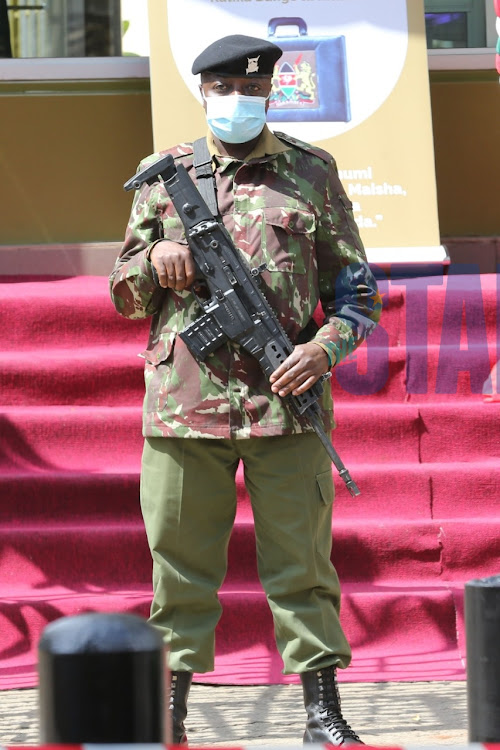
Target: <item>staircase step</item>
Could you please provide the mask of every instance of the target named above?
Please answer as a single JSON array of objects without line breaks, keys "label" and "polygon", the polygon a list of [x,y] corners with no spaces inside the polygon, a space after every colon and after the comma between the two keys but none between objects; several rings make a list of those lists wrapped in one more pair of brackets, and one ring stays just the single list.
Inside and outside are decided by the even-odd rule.
[{"label": "staircase step", "polygon": [[[73,471],[106,472],[128,467],[138,469],[142,450],[142,410],[140,406],[106,406],[44,405],[30,407],[20,406],[0,407],[0,467],[7,472]],[[338,426],[333,435],[334,444],[344,458],[353,463],[384,463],[394,461],[393,452],[388,450],[389,445],[398,444],[398,458],[404,462],[418,462],[421,427],[418,408],[408,404],[394,404],[390,407],[377,403],[370,406],[342,402],[334,409]]]},{"label": "staircase step", "polygon": [[482,399],[483,387],[498,356],[494,342],[490,341],[488,346],[472,343],[467,349],[460,350],[457,346],[447,345],[430,345],[426,347],[412,347],[406,349],[406,390],[410,401],[415,403],[431,401],[443,403],[460,399],[473,399],[477,401]]},{"label": "staircase step", "polygon": [[[381,347],[370,344],[362,347],[334,369],[331,384],[334,400],[364,403],[374,401],[415,403],[471,399],[482,400],[483,387],[497,358],[496,348],[492,342],[489,349],[479,345],[471,345],[468,350],[460,350],[455,346],[403,347]],[[45,347],[37,352],[17,351],[0,352],[0,398],[3,405],[28,406],[61,404],[114,406],[120,388],[120,404],[138,405],[142,403],[144,391],[143,359],[137,355],[142,349],[128,342],[68,349]]]},{"label": "staircase step", "polygon": [[483,387],[498,356],[493,339],[487,346],[473,344],[466,350],[453,345],[439,345],[400,347],[378,347],[369,339],[367,344],[361,347],[334,369],[331,381],[335,401],[370,402],[381,399],[386,403],[396,401],[416,403],[460,401],[470,399],[477,401],[482,400]]},{"label": "staircase step", "polygon": [[35,525],[28,522],[21,526],[3,523],[0,527],[0,546],[2,553],[0,564],[0,580],[5,585],[15,585],[20,580],[34,589],[45,589],[54,585],[73,590],[90,590],[94,587],[121,587],[131,581],[145,583],[150,580],[151,562],[144,528],[139,517],[129,521],[110,521],[103,523],[99,518],[93,523],[62,523],[56,519]]},{"label": "staircase step", "polygon": [[[145,343],[149,326],[149,320],[128,321],[116,312],[110,299],[107,278],[84,276],[80,277],[26,281],[0,278],[0,313],[5,329],[11,332],[11,344],[13,348],[36,348],[39,341],[43,340],[49,344],[61,346],[73,341],[76,331],[86,340],[93,344],[104,343],[116,336]],[[452,274],[447,275],[406,279],[383,280],[379,282],[384,305],[380,326],[386,333],[390,344],[407,341],[409,345],[446,343],[447,337],[454,336],[464,317],[464,328],[470,341],[476,339],[486,332],[494,338],[496,329],[496,309],[498,305],[498,285],[496,275]],[[314,316],[321,323],[322,314],[319,308]]]},{"label": "staircase step", "polygon": [[19,524],[29,523],[34,525],[48,523],[55,521],[66,522],[72,520],[76,523],[92,522],[105,524],[112,520],[118,522],[136,520],[139,516],[139,467],[134,471],[124,468],[120,471],[100,472],[85,470],[79,472],[58,470],[2,472],[0,476],[0,495],[4,500],[0,507],[0,523]]},{"label": "staircase step", "polygon": [[[0,352],[0,403],[6,406],[70,405],[116,405],[119,390],[119,404],[141,405],[144,394],[144,360],[138,355],[145,345],[140,348],[128,342],[94,346],[87,345],[70,349],[45,347],[36,352],[18,351]],[[366,400],[368,396],[374,399],[388,399],[392,401],[403,401],[405,397],[405,353],[401,348],[381,349],[377,348],[370,351],[370,369],[368,375],[356,376],[356,361],[340,365],[334,372],[331,382],[334,395],[344,400]]]},{"label": "staircase step", "polygon": [[135,343],[139,351],[146,348],[150,319],[132,321],[124,318],[117,313],[111,301],[108,289],[108,280],[103,277],[84,276],[54,280],[7,283],[0,282],[0,314],[4,330],[10,331],[3,346],[4,351],[10,349],[14,351],[32,350],[34,357],[41,347],[60,348],[69,348],[79,341],[85,346],[105,345],[112,341]]},{"label": "staircase step", "polygon": [[[68,278],[24,281],[0,280],[0,316],[5,328],[12,334],[5,348],[20,349],[37,349],[40,340],[53,347],[64,347],[74,342],[76,334],[92,346],[106,344],[111,339],[126,340],[136,342],[141,350],[145,348],[151,319],[128,320],[119,315],[111,302],[107,278],[85,276]],[[384,329],[388,331],[390,343],[394,345],[400,338],[400,322],[404,299],[401,289],[397,288],[385,294]],[[316,321],[321,324],[323,316],[319,306],[315,313]]]},{"label": "staircase step", "polygon": [[[485,403],[478,396],[476,400],[464,401],[429,402],[417,405],[421,421],[420,430],[420,454],[422,462],[481,462],[487,464],[500,458],[500,446],[498,426],[500,421],[500,402]],[[456,476],[468,468],[461,465]],[[466,487],[468,483],[464,482],[462,486]],[[387,409],[392,412],[392,406]]]},{"label": "staircase step", "polygon": [[0,352],[0,399],[3,405],[10,406],[69,405],[113,405],[117,404],[141,405],[144,389],[143,360],[137,356],[137,348],[127,343],[95,347],[87,346],[82,343],[81,349],[42,349],[36,352]]},{"label": "staircase step", "polygon": [[[382,586],[400,583],[407,585],[412,582],[453,582],[467,580],[473,570],[473,577],[481,578],[500,574],[500,515],[488,518],[427,520],[423,518],[416,520],[389,520],[355,522],[351,519],[333,522],[333,537],[332,560],[342,583],[371,583]],[[236,523],[229,547],[229,565],[228,582],[257,579],[254,533],[250,523]]]},{"label": "staircase step", "polygon": [[[28,519],[35,523],[55,520],[104,521],[114,518],[121,520],[136,516],[139,506],[139,466],[136,460],[127,467],[111,465],[108,470],[33,470],[17,469],[0,472],[0,494],[6,500],[0,507],[0,522],[24,524]],[[334,512],[335,518],[376,520],[380,518],[382,496],[384,513],[393,519],[430,518],[431,498],[430,465],[412,464],[374,464],[365,466],[353,464],[351,473],[363,493],[355,499],[350,495],[333,466],[332,471],[336,488]],[[242,520],[251,519],[251,509],[243,478],[243,469],[241,464],[237,473],[238,513]]]},{"label": "staircase step", "polygon": [[[461,580],[473,570],[475,578],[498,574],[500,567],[500,551],[499,546],[500,518],[434,521],[430,520],[366,521],[362,523],[352,521],[334,522],[332,558],[341,580],[347,582],[365,581],[383,584],[396,581]],[[130,581],[148,582],[151,572],[151,562],[144,529],[139,516],[130,520],[72,524],[53,521],[44,524],[20,526],[4,522],[0,527],[0,545],[3,551],[0,563],[0,580],[14,585],[20,580],[42,589],[55,583],[69,589],[93,586],[124,586]],[[230,542],[228,581],[257,580],[254,531],[251,523],[237,519]]]},{"label": "staircase step", "polygon": [[92,473],[139,469],[143,443],[142,430],[142,410],[140,405],[130,406],[102,406],[44,405],[30,407],[22,406],[0,407],[0,466],[5,473],[38,473],[46,471],[51,473],[88,471],[90,480]]},{"label": "staircase step", "polygon": [[498,519],[500,515],[499,491],[500,483],[500,461],[486,459],[482,461],[457,463],[453,460],[446,464],[427,464],[431,477],[432,513],[435,520],[446,519],[467,520],[473,523],[475,519]]},{"label": "staircase step", "polygon": [[[460,424],[460,437],[453,441],[453,462],[483,462],[487,475],[495,471],[494,465],[500,458],[500,443],[497,437],[497,425],[500,418],[500,403],[485,403],[481,400],[390,404],[378,402],[366,403],[339,401],[334,408],[337,428],[333,433],[333,444],[348,466],[394,463],[395,459],[402,463],[442,463],[442,471],[448,471],[450,459],[450,436],[457,434],[457,424]],[[139,469],[143,443],[141,406],[106,406],[44,405],[30,407],[22,406],[0,407],[0,467],[5,476],[22,476],[32,474],[67,472],[109,473]],[[470,469],[473,475],[476,470],[473,465]]]},{"label": "staircase step", "polygon": [[[441,585],[396,585],[378,586],[345,584],[343,588],[341,620],[353,650],[353,660],[349,669],[339,673],[340,681],[434,680],[463,680],[465,676],[463,662],[462,587]],[[0,688],[9,687],[14,678],[18,687],[34,687],[37,683],[37,645],[44,627],[56,618],[95,611],[130,613],[147,617],[151,598],[150,587],[136,584],[121,587],[91,588],[69,591],[56,585],[44,590],[28,589],[21,584],[8,590],[0,585],[0,625],[3,635],[3,658],[0,664]],[[259,585],[233,586],[225,584],[220,595],[223,613],[216,632],[217,640],[216,671],[195,677],[196,682],[228,684],[283,683],[298,682],[298,675],[283,675],[281,662],[275,647],[272,620],[265,597]],[[460,627],[457,640],[457,616]]]},{"label": "staircase step", "polygon": [[462,340],[471,342],[481,340],[486,335],[493,340],[496,335],[496,320],[499,302],[499,294],[498,277],[494,274],[454,274],[452,266],[451,271],[447,276],[420,277],[403,280],[390,281],[390,305],[396,298],[397,291],[401,292],[404,300],[399,329],[399,339],[402,345],[413,346],[450,344],[462,332]]},{"label": "staircase step", "polygon": [[[128,343],[66,349],[44,349],[34,354],[30,352],[0,352],[0,400],[4,406],[69,405],[115,405],[119,388],[119,405],[141,405],[144,393],[143,362],[136,347]],[[356,351],[353,356],[334,369],[331,384],[334,401],[367,403],[372,401],[420,403],[469,399],[480,401],[484,384],[495,361],[496,354],[493,347],[489,352],[480,346],[472,346],[465,354],[454,347],[415,347],[407,350],[397,347],[386,349],[366,346]]]},{"label": "staircase step", "polygon": [[[332,556],[343,586],[341,618],[354,651],[353,666],[340,676],[352,681],[398,679],[464,679],[463,586],[468,579],[500,573],[500,513],[498,503],[500,452],[497,428],[500,404],[483,404],[482,386],[497,359],[498,279],[494,274],[381,282],[384,305],[382,322],[368,342],[334,370],[331,381],[337,424],[333,443],[362,491],[352,499],[336,472]],[[142,446],[141,411],[144,392],[143,360],[136,355],[146,348],[150,320],[129,321],[118,315],[109,298],[107,280],[99,276],[39,281],[0,280],[0,310],[6,341],[0,356],[0,582],[0,688],[35,685],[36,646],[44,625],[58,617],[89,611],[133,612],[146,618],[151,600],[151,560],[139,505],[139,475]],[[229,573],[219,596],[225,609],[217,630],[217,671],[198,680],[209,682],[296,682],[297,676],[283,676],[274,643],[272,618],[258,580],[252,514],[240,467],[237,477],[238,511],[228,551]]]},{"label": "staircase step", "polygon": [[[451,587],[444,585],[395,585],[379,586],[344,584],[342,588],[341,622],[352,648],[353,658],[348,670],[339,672],[339,679],[348,681],[395,680],[463,680],[465,676],[463,657],[464,651],[463,625],[459,614],[463,608],[463,590],[461,586]],[[220,661],[224,660],[215,673],[202,677],[204,681],[217,683],[223,681],[245,683],[244,667],[249,664],[253,677],[261,682],[298,682],[297,676],[283,676],[281,661],[275,652],[272,620],[264,597],[258,589],[250,594],[248,589],[228,586],[223,588],[221,598],[224,609],[216,634],[220,643]],[[241,622],[252,622],[252,630],[241,637]]]},{"label": "staircase step", "polygon": [[[348,465],[362,495],[354,498],[350,495],[333,467],[332,472],[336,489],[334,519],[339,522],[350,519],[361,522],[389,518],[395,520],[436,519],[434,520],[496,518],[500,515],[498,505],[498,487],[500,483],[500,463],[475,462],[452,463]],[[32,470],[3,470],[0,474],[0,494],[4,501],[0,506],[0,522],[23,524],[28,519],[34,523],[54,520],[99,521],[103,523],[114,518],[118,521],[137,518],[139,506],[139,467],[137,459],[127,467],[112,467],[108,470]],[[238,516],[243,520],[251,520],[250,502],[243,481],[243,470],[240,466],[236,481],[239,507]]]}]

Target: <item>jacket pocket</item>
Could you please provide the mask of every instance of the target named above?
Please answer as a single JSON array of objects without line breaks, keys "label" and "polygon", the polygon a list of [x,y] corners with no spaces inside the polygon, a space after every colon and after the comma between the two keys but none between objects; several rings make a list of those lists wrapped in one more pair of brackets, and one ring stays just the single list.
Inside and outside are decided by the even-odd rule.
[{"label": "jacket pocket", "polygon": [[264,208],[264,228],[262,245],[268,270],[295,273],[306,273],[311,261],[314,250],[316,223],[316,218],[314,214],[305,210],[281,207]]},{"label": "jacket pocket", "polygon": [[324,505],[331,505],[334,500],[334,488],[331,469],[316,475],[316,480],[319,490],[321,500]]},{"label": "jacket pocket", "polygon": [[172,354],[175,340],[177,334],[174,330],[169,332],[161,333],[157,342],[153,347],[142,352],[140,356],[144,357],[147,363],[156,366],[167,361]]}]

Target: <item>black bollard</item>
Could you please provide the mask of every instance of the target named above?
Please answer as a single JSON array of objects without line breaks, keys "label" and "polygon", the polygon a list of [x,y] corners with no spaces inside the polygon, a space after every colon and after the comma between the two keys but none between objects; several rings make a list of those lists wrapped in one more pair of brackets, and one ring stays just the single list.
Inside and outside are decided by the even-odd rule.
[{"label": "black bollard", "polygon": [[165,715],[166,671],[163,641],[159,633],[142,618],[133,615],[92,613],[58,619],[46,627],[39,642],[40,744],[120,743],[165,743]]},{"label": "black bollard", "polygon": [[468,581],[465,586],[465,617],[467,668],[467,687],[469,742],[492,743],[500,743],[500,575]]}]

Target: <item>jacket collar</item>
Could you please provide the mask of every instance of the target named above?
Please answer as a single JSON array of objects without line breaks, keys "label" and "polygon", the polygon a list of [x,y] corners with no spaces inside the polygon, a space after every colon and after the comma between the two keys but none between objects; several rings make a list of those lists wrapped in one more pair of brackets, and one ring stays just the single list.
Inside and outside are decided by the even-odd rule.
[{"label": "jacket collar", "polygon": [[[255,159],[260,159],[288,151],[292,148],[285,144],[278,139],[266,125],[265,125],[260,137],[253,150],[245,157],[244,161],[248,162]],[[223,163],[227,160],[234,161],[233,157],[224,156],[220,155],[216,146],[212,132],[209,130],[207,134],[207,144],[211,156],[216,156],[219,162]]]}]

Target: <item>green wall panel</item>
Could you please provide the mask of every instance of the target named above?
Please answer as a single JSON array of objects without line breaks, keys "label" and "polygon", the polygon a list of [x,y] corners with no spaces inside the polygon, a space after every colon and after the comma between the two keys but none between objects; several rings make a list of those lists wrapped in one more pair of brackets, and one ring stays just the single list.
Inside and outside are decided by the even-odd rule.
[{"label": "green wall panel", "polygon": [[437,188],[440,231],[442,236],[489,236],[500,235],[500,88],[496,71],[433,71],[430,77]]},{"label": "green wall panel", "polygon": [[[122,185],[135,169],[140,159],[153,151],[149,81],[144,79],[118,81],[0,82],[0,168],[3,178],[0,183],[1,228],[0,245],[105,242],[122,240],[132,197],[122,190]],[[481,236],[500,235],[500,212],[498,208],[500,169],[500,88],[495,71],[433,71],[430,77],[440,229],[442,236]]]},{"label": "green wall panel", "polygon": [[135,169],[141,157],[153,151],[149,81],[117,81],[48,82],[0,83],[0,168],[3,178],[0,183],[1,227],[0,244],[18,244],[73,243],[116,240],[121,238],[130,208],[131,196],[123,191],[122,184]]}]

